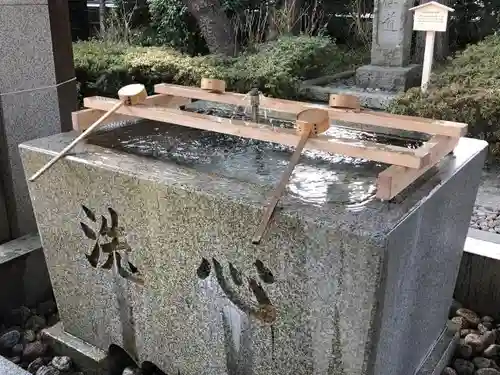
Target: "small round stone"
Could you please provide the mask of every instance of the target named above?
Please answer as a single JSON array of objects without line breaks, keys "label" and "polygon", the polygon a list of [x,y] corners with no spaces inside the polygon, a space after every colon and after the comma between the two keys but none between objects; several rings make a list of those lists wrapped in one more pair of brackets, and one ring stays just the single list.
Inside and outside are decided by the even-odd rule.
[{"label": "small round stone", "polygon": [[27,343],[34,342],[36,339],[36,334],[34,331],[30,330],[26,330],[23,334],[23,340]]},{"label": "small round stone", "polygon": [[23,345],[21,343],[17,343],[12,349],[12,353],[17,356],[17,355],[21,355],[21,354],[23,351]]},{"label": "small round stone", "polygon": [[39,357],[34,360],[28,365],[27,370],[32,374],[36,374],[37,370],[42,366],[45,364],[43,358]]},{"label": "small round stone", "polygon": [[27,320],[31,315],[31,311],[28,307],[24,306],[15,309],[11,311],[11,312],[7,318],[7,322],[11,325],[13,325],[24,326],[24,325]]},{"label": "small round stone", "polygon": [[453,363],[453,367],[456,371],[458,375],[472,375],[474,372],[474,366],[472,362],[462,359],[455,359]]},{"label": "small round stone", "polygon": [[42,316],[46,316],[46,317],[56,312],[57,311],[57,307],[55,301],[51,299],[43,302],[38,305],[37,310],[38,314]]},{"label": "small round stone", "polygon": [[493,368],[481,368],[476,371],[476,375],[500,375],[500,372],[497,370]]},{"label": "small round stone", "polygon": [[460,335],[462,338],[467,336],[468,334],[472,333],[480,335],[480,332],[478,330],[472,329],[463,329],[460,331]]},{"label": "small round stone", "polygon": [[39,357],[42,357],[45,353],[47,349],[47,346],[45,345],[40,341],[34,341],[36,342],[29,343],[24,347],[23,354],[23,359],[28,361],[32,361]]},{"label": "small round stone", "polygon": [[485,323],[480,323],[477,328],[480,334],[483,334],[490,330],[491,330],[492,327],[491,324]]},{"label": "small round stone", "polygon": [[496,330],[494,331],[488,331],[481,336],[481,338],[485,347],[487,347],[495,343],[497,336],[497,332]]},{"label": "small round stone", "polygon": [[72,362],[70,357],[64,356],[57,356],[52,359],[51,364],[53,367],[61,371],[69,371],[72,365]]},{"label": "small round stone", "polygon": [[472,355],[473,351],[471,346],[467,344],[463,344],[461,343],[457,345],[456,352],[456,356],[460,358],[467,359],[469,359]]},{"label": "small round stone", "polygon": [[21,361],[21,357],[17,356],[9,358],[8,358],[10,361],[16,364],[19,364]]},{"label": "small round stone", "polygon": [[50,366],[42,366],[37,370],[36,375],[60,375],[60,371]]},{"label": "small round stone", "polygon": [[500,355],[500,345],[496,344],[491,344],[493,345],[489,345],[484,351],[483,354],[484,356],[489,358],[494,357]]},{"label": "small round stone", "polygon": [[0,350],[3,349],[11,349],[20,341],[21,337],[21,335],[19,331],[14,329],[11,329],[0,336]]},{"label": "small round stone", "polygon": [[453,317],[451,320],[454,324],[458,325],[460,329],[469,329],[467,328],[471,325],[470,324],[465,318],[460,316],[455,316],[457,317]]},{"label": "small round stone", "polygon": [[471,310],[465,308],[461,308],[457,310],[457,315],[462,317],[466,319],[470,324],[471,326],[476,327],[480,323],[480,319],[478,315],[474,312]]},{"label": "small round stone", "polygon": [[136,368],[127,367],[123,370],[122,375],[140,375],[141,373],[140,369]]},{"label": "small round stone", "polygon": [[38,315],[34,315],[30,317],[26,323],[26,327],[27,329],[31,329],[34,331],[38,331],[46,327],[46,319],[42,316]]},{"label": "small round stone", "polygon": [[451,367],[445,367],[442,372],[441,375],[457,375],[457,372]]},{"label": "small round stone", "polygon": [[461,303],[454,299],[452,299],[452,302],[449,311],[449,317],[452,318],[456,316],[456,313],[458,309],[462,308],[462,307]]},{"label": "small round stone", "polygon": [[482,336],[481,336],[477,334],[471,333],[466,336],[464,340],[465,344],[467,344],[471,346],[474,352],[482,352],[485,346],[482,339]]},{"label": "small round stone", "polygon": [[488,330],[492,330],[494,327],[492,322],[490,322],[484,321],[478,325],[478,330],[479,328],[479,326],[485,327]]},{"label": "small round stone", "polygon": [[482,357],[477,357],[472,360],[472,361],[474,365],[477,369],[490,367],[491,361],[490,359]]}]

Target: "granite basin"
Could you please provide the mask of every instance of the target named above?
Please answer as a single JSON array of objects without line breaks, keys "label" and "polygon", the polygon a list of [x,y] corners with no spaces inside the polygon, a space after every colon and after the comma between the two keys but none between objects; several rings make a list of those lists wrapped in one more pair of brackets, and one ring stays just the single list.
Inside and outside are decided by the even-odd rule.
[{"label": "granite basin", "polygon": [[[482,141],[462,138],[454,153],[392,203],[374,200],[376,174],[386,166],[365,161],[310,151],[305,152],[261,244],[253,246],[251,239],[270,193],[285,168],[291,150],[278,145],[245,140],[164,124],[146,122],[132,126],[119,126],[103,131],[79,146],[36,181],[28,185],[64,329],[81,340],[106,351],[110,344],[120,345],[140,361],[151,361],[168,373],[193,374],[330,374],[395,374],[419,373],[438,348],[448,347],[442,342],[463,246],[478,187],[487,144]],[[20,148],[26,175],[31,175],[76,136],[72,132],[23,143]]]}]

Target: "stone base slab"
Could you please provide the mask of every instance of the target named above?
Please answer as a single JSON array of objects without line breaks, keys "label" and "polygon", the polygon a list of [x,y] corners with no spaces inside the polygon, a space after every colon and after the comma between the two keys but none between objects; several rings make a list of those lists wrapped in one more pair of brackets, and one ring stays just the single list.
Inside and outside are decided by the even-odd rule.
[{"label": "stone base slab", "polygon": [[349,89],[332,86],[327,86],[325,87],[319,86],[308,85],[301,88],[301,94],[305,96],[309,100],[321,101],[328,102],[330,94],[342,94],[353,95],[357,97],[362,107],[374,109],[386,109],[391,103],[391,102],[397,98],[397,93],[379,91],[369,92],[356,87],[349,88]]},{"label": "stone base slab", "polygon": [[42,332],[44,340],[48,343],[56,355],[61,356],[69,356],[73,361],[76,367],[86,375],[108,375],[107,361],[106,360],[107,354],[102,350],[66,332],[61,322],[53,326],[43,330]]},{"label": "stone base slab", "polygon": [[38,303],[47,299],[52,295],[52,289],[48,271],[40,239],[37,233],[33,233],[16,239],[0,245],[0,284],[8,286],[0,289],[0,318],[8,314],[14,309],[24,305],[29,307],[34,306]]},{"label": "stone base slab", "polygon": [[[77,367],[87,375],[108,375],[108,370],[106,358],[106,353],[100,349],[88,343],[83,341],[64,331],[62,323],[57,324],[43,331],[44,340],[47,340],[56,354],[63,356],[70,356]],[[414,375],[440,375],[445,367],[449,364],[459,340],[459,334],[456,328],[451,325],[445,328]],[[11,375],[17,375],[19,374],[15,372]],[[19,375],[24,373],[20,372]]]},{"label": "stone base slab", "polygon": [[419,86],[421,81],[422,67],[419,65],[410,65],[406,67],[387,67],[371,65],[366,65],[357,69],[356,74],[356,85],[362,88],[382,89],[385,90],[398,92],[405,91],[412,87]]},{"label": "stone base slab", "polygon": [[500,319],[500,313],[497,307],[500,302],[500,278],[498,271],[500,264],[500,235],[498,234],[470,228],[461,261],[460,268],[454,292],[454,298],[463,305],[482,315],[489,315],[496,319]]},{"label": "stone base slab", "polygon": [[432,349],[422,363],[419,369],[415,373],[415,375],[440,375],[445,367],[449,364],[455,351],[457,345],[460,339],[458,327],[453,324],[449,324],[445,328]]}]

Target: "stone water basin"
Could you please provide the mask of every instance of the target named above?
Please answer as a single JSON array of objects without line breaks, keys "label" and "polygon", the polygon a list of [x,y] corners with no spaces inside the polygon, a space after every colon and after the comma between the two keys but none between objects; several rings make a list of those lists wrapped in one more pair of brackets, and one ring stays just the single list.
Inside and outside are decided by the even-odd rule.
[{"label": "stone water basin", "polygon": [[[431,373],[452,344],[446,329],[447,315],[485,155],[486,142],[463,138],[452,157],[439,165],[434,174],[409,190],[396,202],[381,202],[373,198],[375,177],[384,165],[306,150],[260,245],[253,245],[250,240],[261,219],[263,209],[292,152],[283,146],[144,121],[133,125],[119,124],[106,127],[28,186],[64,330],[82,341],[106,351],[112,343],[124,348],[141,362],[150,361],[169,374],[196,375],[398,375]],[[28,177],[76,137],[72,132],[26,142],[19,149]],[[372,134],[338,129],[330,130],[361,139],[374,139]]]}]

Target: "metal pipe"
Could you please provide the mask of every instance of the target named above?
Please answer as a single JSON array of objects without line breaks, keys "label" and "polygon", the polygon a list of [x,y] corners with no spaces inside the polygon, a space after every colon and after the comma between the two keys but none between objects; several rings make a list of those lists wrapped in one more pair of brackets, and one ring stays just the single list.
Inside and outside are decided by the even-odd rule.
[{"label": "metal pipe", "polygon": [[257,88],[253,88],[248,94],[250,97],[250,102],[251,106],[252,114],[251,114],[253,122],[258,123],[259,121],[259,117],[260,97],[260,93],[258,89]]}]

